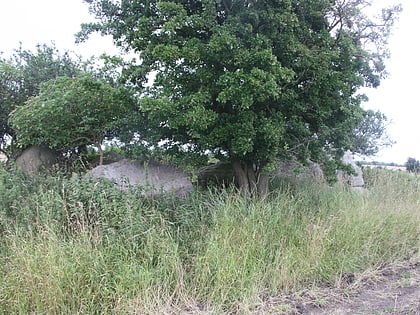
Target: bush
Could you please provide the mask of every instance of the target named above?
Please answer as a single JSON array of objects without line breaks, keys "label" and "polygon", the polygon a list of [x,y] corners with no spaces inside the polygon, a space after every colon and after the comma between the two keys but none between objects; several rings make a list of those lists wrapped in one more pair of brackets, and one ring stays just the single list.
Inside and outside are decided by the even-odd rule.
[{"label": "bush", "polygon": [[408,172],[415,173],[419,173],[420,171],[420,162],[414,158],[411,158],[410,156],[405,164],[406,169]]}]

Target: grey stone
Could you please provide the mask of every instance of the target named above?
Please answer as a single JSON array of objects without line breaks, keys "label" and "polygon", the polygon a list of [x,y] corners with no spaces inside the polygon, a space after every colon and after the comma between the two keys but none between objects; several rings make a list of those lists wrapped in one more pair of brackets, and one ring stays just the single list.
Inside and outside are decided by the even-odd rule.
[{"label": "grey stone", "polygon": [[109,164],[120,161],[124,159],[124,156],[116,152],[110,151],[111,152],[106,152],[105,151],[103,159],[104,158],[103,164]]},{"label": "grey stone", "polygon": [[223,162],[217,162],[219,163],[210,164],[203,167],[198,170],[197,175],[199,186],[206,187],[210,185],[214,185],[218,187],[228,186],[234,183],[234,175],[231,163]]},{"label": "grey stone", "polygon": [[[295,161],[287,161],[289,162],[280,161],[276,170],[273,175],[276,177],[285,178],[289,177],[304,178],[310,178],[310,179],[320,183],[325,182],[325,177],[324,173],[319,164],[315,162],[309,161],[304,165]],[[352,153],[348,151],[343,157],[343,163],[351,165],[354,169],[357,175],[348,174],[343,171],[337,171],[337,175],[339,182],[343,184],[347,184],[352,187],[364,187],[363,170],[358,166],[354,160]]]},{"label": "grey stone", "polygon": [[159,163],[153,161],[147,162],[136,160],[123,159],[110,164],[98,166],[87,173],[94,178],[105,178],[113,181],[120,189],[126,189],[132,186],[134,187],[139,186],[145,188],[145,195],[157,195],[163,192],[171,192],[183,196],[193,189],[192,183],[184,172],[177,168],[171,165],[167,165]]},{"label": "grey stone", "polygon": [[312,161],[308,161],[305,166],[296,161],[292,160],[293,161],[279,161],[278,166],[273,175],[274,177],[285,178],[295,177],[296,178],[309,178],[316,181],[320,183],[325,182],[325,177],[323,171],[318,163]]},{"label": "grey stone", "polygon": [[2,153],[0,153],[0,162],[6,162],[7,160],[7,156]]},{"label": "grey stone", "polygon": [[16,166],[24,172],[30,174],[35,174],[45,170],[51,169],[52,166],[57,163],[58,155],[55,151],[43,146],[31,146],[23,151],[16,159]]},{"label": "grey stone", "polygon": [[[107,151],[109,152],[104,152],[103,159],[103,165],[114,163],[124,159],[124,156],[116,152],[112,151]],[[98,155],[91,163],[90,162],[91,167],[95,167],[99,165],[100,159]]]},{"label": "grey stone", "polygon": [[343,158],[343,162],[348,165],[351,165],[353,169],[354,169],[356,173],[355,175],[349,174],[346,173],[342,171],[338,171],[338,177],[340,182],[349,184],[352,187],[363,187],[364,185],[363,171],[362,170],[356,163],[354,160],[353,154],[349,151],[348,151],[344,154]]}]

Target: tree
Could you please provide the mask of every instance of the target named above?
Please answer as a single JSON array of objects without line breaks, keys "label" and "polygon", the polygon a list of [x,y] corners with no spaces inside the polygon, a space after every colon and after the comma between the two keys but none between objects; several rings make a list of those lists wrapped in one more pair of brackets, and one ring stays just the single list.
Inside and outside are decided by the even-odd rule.
[{"label": "tree", "polygon": [[367,156],[371,156],[377,154],[380,148],[387,147],[393,145],[394,143],[389,136],[386,131],[388,120],[386,116],[382,113],[378,111],[366,110],[364,113],[364,118],[358,126],[353,130],[352,146],[351,150],[356,153]]},{"label": "tree", "polygon": [[[149,143],[163,140],[167,147],[202,154],[210,152],[219,158],[230,161],[240,188],[244,191],[264,193],[268,190],[268,175],[278,159],[296,158],[301,161],[309,159],[322,162],[324,167],[337,168],[344,152],[351,147],[353,131],[364,118],[364,112],[360,105],[364,97],[356,92],[364,85],[376,87],[385,73],[383,61],[387,55],[386,41],[399,9],[395,7],[385,10],[377,22],[369,19],[361,12],[369,0],[312,0],[296,1],[284,0],[262,1],[248,0],[164,1],[128,0],[124,1],[90,0],[90,7],[99,22],[83,25],[78,37],[81,41],[94,31],[112,35],[116,45],[139,54],[140,63],[122,71],[129,81],[136,84],[141,95],[140,108],[145,117],[140,133]],[[156,76],[152,86],[146,87],[148,77],[155,72]]]},{"label": "tree", "polygon": [[102,142],[108,136],[113,136],[127,113],[132,110],[134,104],[128,94],[122,89],[113,87],[105,82],[95,79],[88,73],[74,78],[62,77],[41,84],[39,95],[29,99],[24,106],[17,107],[10,115],[10,123],[17,135],[17,140],[20,146],[34,145],[45,145],[58,150],[70,150],[93,144],[100,152],[100,165],[103,161]]},{"label": "tree", "polygon": [[19,76],[14,67],[7,61],[2,59],[0,62],[0,152],[7,153],[4,149],[7,142],[9,138],[14,136],[12,131],[8,123],[8,115],[12,110],[14,105],[13,105],[12,101],[18,93],[17,90],[20,88],[14,83],[20,81]]},{"label": "tree", "polygon": [[420,171],[420,162],[414,158],[409,157],[407,160],[407,162],[405,164],[406,170],[411,173],[419,173]]},{"label": "tree", "polygon": [[39,85],[43,82],[62,76],[77,76],[81,71],[80,60],[72,58],[68,52],[60,54],[54,45],[39,45],[35,52],[25,50],[21,47],[15,51],[13,55],[8,59],[0,58],[0,151],[10,156],[10,152],[6,149],[7,143],[14,141],[15,135],[8,122],[8,116],[16,107],[24,105],[29,98],[38,95],[39,89]]}]

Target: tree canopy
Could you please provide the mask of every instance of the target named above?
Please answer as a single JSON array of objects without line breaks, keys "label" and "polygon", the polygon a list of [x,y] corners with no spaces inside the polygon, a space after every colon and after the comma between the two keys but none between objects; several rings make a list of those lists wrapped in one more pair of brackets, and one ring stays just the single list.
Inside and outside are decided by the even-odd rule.
[{"label": "tree canopy", "polygon": [[18,48],[10,58],[2,58],[0,55],[0,150],[6,153],[10,153],[5,151],[7,142],[11,141],[15,138],[15,134],[8,122],[8,116],[16,107],[24,105],[29,98],[38,95],[39,91],[39,87],[41,83],[61,76],[67,76],[71,77],[77,75],[81,72],[80,60],[77,58],[72,58],[68,52],[62,54],[56,49],[54,45],[39,45],[35,51],[24,50],[22,47]]},{"label": "tree canopy", "polygon": [[388,123],[388,118],[382,113],[378,111],[366,110],[364,113],[364,117],[358,126],[354,129],[353,134],[352,145],[351,150],[365,156],[370,156],[374,155],[379,152],[380,148],[391,146],[395,143],[394,142],[387,133],[386,130]]},{"label": "tree canopy", "polygon": [[[362,11],[372,2],[367,0],[306,0],[300,1],[280,0],[266,1],[244,0],[167,1],[141,0],[89,0],[91,12],[96,16],[97,22],[83,25],[78,39],[83,40],[93,31],[112,35],[116,45],[138,54],[140,62],[123,70],[123,74],[129,82],[137,87],[141,111],[144,115],[144,125],[139,127],[140,136],[150,143],[163,143],[168,147],[201,154],[211,153],[217,157],[231,162],[239,185],[243,190],[265,193],[268,183],[268,174],[278,159],[296,158],[301,161],[313,160],[321,162],[324,167],[337,167],[344,152],[352,146],[353,131],[365,118],[364,110],[360,106],[365,96],[357,94],[361,86],[377,87],[385,73],[384,60],[388,55],[386,44],[392,26],[400,9],[396,6],[384,10],[376,20],[368,18]],[[156,76],[152,84],[146,84],[151,75]]]},{"label": "tree canopy", "polygon": [[101,145],[106,136],[112,136],[128,113],[133,110],[134,103],[124,89],[113,87],[107,83],[94,78],[89,73],[72,78],[62,77],[41,84],[39,95],[31,98],[22,106],[17,107],[10,115],[10,124],[16,132],[18,142],[21,146],[34,145],[45,145],[58,150],[70,150],[89,145],[95,145],[100,153],[100,164],[102,164],[102,150]]}]

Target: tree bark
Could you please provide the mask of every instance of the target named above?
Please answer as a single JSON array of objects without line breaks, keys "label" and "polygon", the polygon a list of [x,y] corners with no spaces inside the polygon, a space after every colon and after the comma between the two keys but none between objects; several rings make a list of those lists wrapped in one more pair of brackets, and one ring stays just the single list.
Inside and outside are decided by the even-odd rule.
[{"label": "tree bark", "polygon": [[234,160],[232,163],[232,167],[234,172],[236,183],[241,193],[249,194],[253,196],[263,196],[269,193],[269,176],[265,174],[258,174],[254,167],[253,163],[249,161],[242,163],[238,160]]},{"label": "tree bark", "polygon": [[237,160],[232,161],[232,166],[236,182],[237,182],[238,187],[241,192],[249,192],[249,185],[247,175],[241,164],[241,162]]},{"label": "tree bark", "polygon": [[98,148],[99,156],[99,165],[103,165],[103,151],[101,145],[102,144],[96,144],[97,150]]},{"label": "tree bark", "polygon": [[264,196],[268,194],[269,192],[269,175],[267,174],[259,174],[259,176],[257,184],[257,192],[259,196]]},{"label": "tree bark", "polygon": [[258,193],[258,177],[255,170],[254,169],[254,165],[252,162],[248,161],[247,163],[246,161],[246,172],[248,180],[249,190],[249,191],[251,194],[252,195],[257,195]]}]

